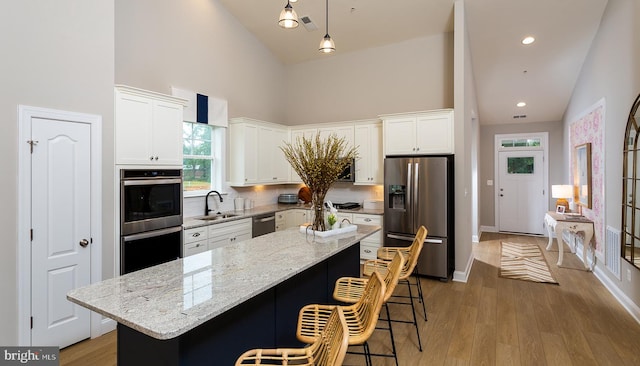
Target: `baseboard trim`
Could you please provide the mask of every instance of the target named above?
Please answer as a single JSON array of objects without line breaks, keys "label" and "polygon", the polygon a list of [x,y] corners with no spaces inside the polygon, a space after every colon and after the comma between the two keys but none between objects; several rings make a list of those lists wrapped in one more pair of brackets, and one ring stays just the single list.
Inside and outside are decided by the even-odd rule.
[{"label": "baseboard trim", "polygon": [[464,271],[454,271],[452,280],[456,282],[461,282],[466,283],[468,280],[469,274],[470,274],[474,259],[473,253],[472,252],[467,263],[466,268]]},{"label": "baseboard trim", "polygon": [[107,318],[103,318],[101,322],[101,335],[103,335],[112,331],[116,329],[117,325],[117,322],[112,319]]},{"label": "baseboard trim", "polygon": [[618,301],[629,313],[640,325],[640,307],[633,302],[629,297],[620,290],[618,286],[609,278],[601,267],[596,262],[596,267],[594,271],[594,274],[607,289]]},{"label": "baseboard trim", "polygon": [[485,232],[498,232],[498,229],[494,226],[481,226],[480,229],[480,233]]}]

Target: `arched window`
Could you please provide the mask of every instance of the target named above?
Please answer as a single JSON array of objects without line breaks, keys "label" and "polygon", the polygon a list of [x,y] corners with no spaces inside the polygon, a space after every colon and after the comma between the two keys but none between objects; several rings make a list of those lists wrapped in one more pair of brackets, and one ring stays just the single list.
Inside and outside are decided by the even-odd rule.
[{"label": "arched window", "polygon": [[640,147],[638,142],[640,135],[640,114],[638,110],[640,103],[640,94],[634,102],[630,111],[626,128],[624,144],[623,158],[622,217],[621,256],[636,267],[640,268],[640,160]]}]

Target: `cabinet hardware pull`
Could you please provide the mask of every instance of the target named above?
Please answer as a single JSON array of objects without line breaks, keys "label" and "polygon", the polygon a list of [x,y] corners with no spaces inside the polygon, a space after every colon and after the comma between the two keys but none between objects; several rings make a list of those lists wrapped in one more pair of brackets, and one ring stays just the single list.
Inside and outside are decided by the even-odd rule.
[{"label": "cabinet hardware pull", "polygon": [[193,232],[192,237],[196,237],[200,236],[200,233],[198,232],[195,233],[194,234]]}]

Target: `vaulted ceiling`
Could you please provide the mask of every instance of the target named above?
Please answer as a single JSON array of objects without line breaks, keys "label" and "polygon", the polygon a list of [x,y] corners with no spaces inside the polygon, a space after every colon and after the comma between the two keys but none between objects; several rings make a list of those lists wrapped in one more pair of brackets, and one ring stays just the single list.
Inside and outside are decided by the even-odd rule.
[{"label": "vaulted ceiling", "polygon": [[[465,11],[478,104],[480,124],[492,124],[561,121],[583,63],[600,23],[608,0],[465,0]],[[453,0],[330,0],[329,5],[329,33],[336,43],[336,55],[399,42],[405,40],[453,31]],[[319,44],[326,31],[326,2],[319,0],[300,0],[292,4],[299,18],[307,17],[317,29],[309,30],[302,24],[294,30],[284,30],[277,25],[278,16],[286,4],[286,0],[220,0],[229,11],[285,64],[292,64],[328,57],[317,52]],[[520,40],[529,35],[537,38],[533,44],[524,46]],[[520,101],[527,103],[525,107],[515,106]]]}]

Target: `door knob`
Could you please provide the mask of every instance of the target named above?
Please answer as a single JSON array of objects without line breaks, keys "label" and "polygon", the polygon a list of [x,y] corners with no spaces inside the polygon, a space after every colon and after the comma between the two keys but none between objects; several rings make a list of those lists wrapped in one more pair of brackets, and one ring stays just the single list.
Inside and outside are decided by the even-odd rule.
[{"label": "door knob", "polygon": [[82,239],[79,243],[83,248],[88,246],[89,242],[87,239]]}]

